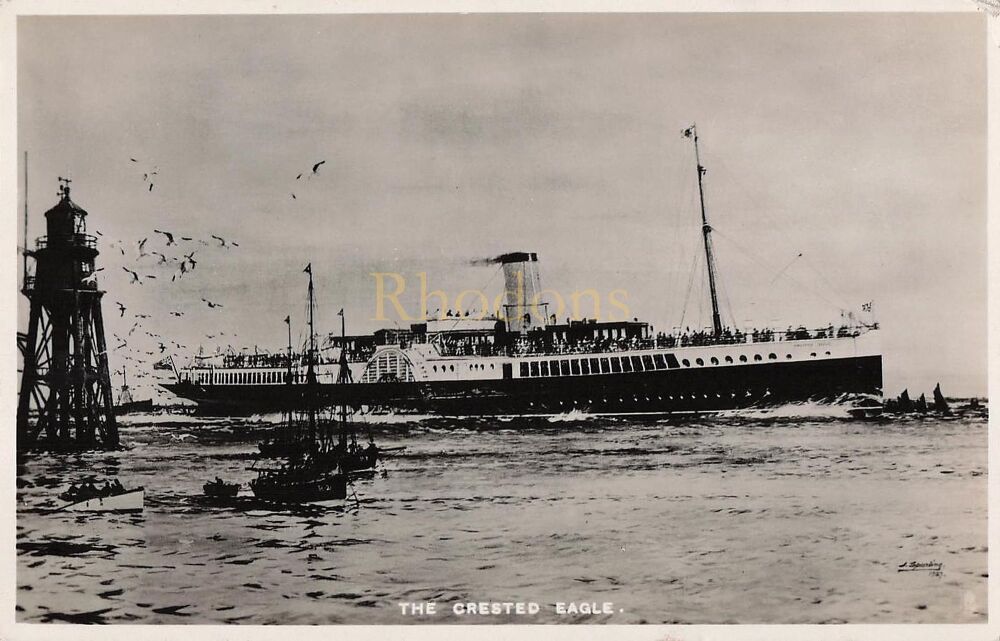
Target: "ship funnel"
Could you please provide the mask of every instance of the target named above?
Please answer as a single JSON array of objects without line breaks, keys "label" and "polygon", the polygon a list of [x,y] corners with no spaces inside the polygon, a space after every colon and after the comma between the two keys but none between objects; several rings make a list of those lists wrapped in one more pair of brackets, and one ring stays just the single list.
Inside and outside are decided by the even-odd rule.
[{"label": "ship funnel", "polygon": [[497,257],[497,262],[502,263],[505,283],[505,303],[503,312],[506,319],[509,331],[523,333],[546,326],[547,314],[547,307],[540,299],[541,287],[536,253],[514,252]]}]

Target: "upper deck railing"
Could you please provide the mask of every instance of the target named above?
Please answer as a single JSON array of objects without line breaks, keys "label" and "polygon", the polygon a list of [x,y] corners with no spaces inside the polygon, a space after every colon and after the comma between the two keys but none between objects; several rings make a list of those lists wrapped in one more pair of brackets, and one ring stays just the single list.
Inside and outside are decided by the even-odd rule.
[{"label": "upper deck railing", "polygon": [[517,339],[513,345],[497,345],[463,340],[451,342],[441,341],[434,343],[442,356],[515,356],[586,353],[595,353],[745,344],[855,337],[878,327],[878,323],[868,325],[858,325],[809,329],[802,327],[780,331],[769,329],[746,332],[737,330],[726,330],[718,336],[709,331],[684,332],[668,334],[661,333],[651,338],[599,338],[573,342],[557,341],[548,344],[541,340]]}]

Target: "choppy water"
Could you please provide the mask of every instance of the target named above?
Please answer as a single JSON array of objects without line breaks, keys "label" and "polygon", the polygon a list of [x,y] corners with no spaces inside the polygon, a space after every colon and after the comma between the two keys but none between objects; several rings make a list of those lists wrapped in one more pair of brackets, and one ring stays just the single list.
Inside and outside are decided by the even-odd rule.
[{"label": "choppy water", "polygon": [[[256,433],[268,420],[203,419],[174,415],[127,416],[121,430],[128,452],[35,457],[18,466],[17,617],[21,622],[254,623],[311,624],[565,622],[654,623],[985,622],[987,577],[986,418],[854,422],[837,409],[811,407],[684,422],[569,418],[565,420],[387,421],[372,426],[381,447],[406,446],[406,450],[385,463],[385,476],[356,483],[357,499],[289,510],[269,508],[247,499],[233,506],[210,505],[201,498],[201,484],[216,476],[247,483]],[[146,510],[135,516],[50,514],[60,490],[89,476],[118,476],[126,486],[146,486]],[[535,601],[541,609],[535,616],[454,616],[455,602]],[[613,602],[613,615],[557,615],[555,602]],[[436,616],[403,616],[398,602],[437,602]],[[941,572],[898,570],[910,561],[941,563]]]}]

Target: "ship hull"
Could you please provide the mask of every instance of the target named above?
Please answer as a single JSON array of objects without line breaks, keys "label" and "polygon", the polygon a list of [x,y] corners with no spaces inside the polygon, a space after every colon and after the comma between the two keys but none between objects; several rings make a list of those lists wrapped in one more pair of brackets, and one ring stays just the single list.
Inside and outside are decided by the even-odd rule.
[{"label": "ship hull", "polygon": [[[320,386],[320,394],[326,403],[345,403],[358,407],[382,407],[400,411],[455,416],[558,414],[573,411],[614,415],[693,413],[740,409],[813,400],[833,400],[845,394],[882,394],[882,356],[869,355],[808,361],[772,362],[725,367],[712,367],[566,377],[401,382]],[[174,393],[196,402],[203,413],[224,415],[279,411],[295,405],[302,393],[296,386],[265,385],[255,386],[201,386],[185,383],[164,385]]]}]

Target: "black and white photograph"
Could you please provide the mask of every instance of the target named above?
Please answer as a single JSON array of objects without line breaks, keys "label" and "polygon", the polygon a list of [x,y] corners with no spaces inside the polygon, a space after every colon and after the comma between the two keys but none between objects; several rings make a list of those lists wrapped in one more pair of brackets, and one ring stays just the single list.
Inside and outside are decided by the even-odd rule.
[{"label": "black and white photograph", "polygon": [[[86,624],[142,626],[222,626],[227,639],[263,624],[269,637],[289,633],[273,626],[427,626],[626,625],[675,641],[708,624],[982,624],[988,623],[988,56],[993,40],[989,4],[957,4],[954,11],[788,12],[604,10],[395,12],[253,9],[264,13],[167,13],[138,5],[129,13],[103,14],[97,2],[60,14],[13,2],[3,9],[12,23],[13,139],[4,147],[10,319],[18,340],[9,362],[7,453],[11,465],[9,638],[71,637]],[[729,638],[718,628],[696,638]]]}]

